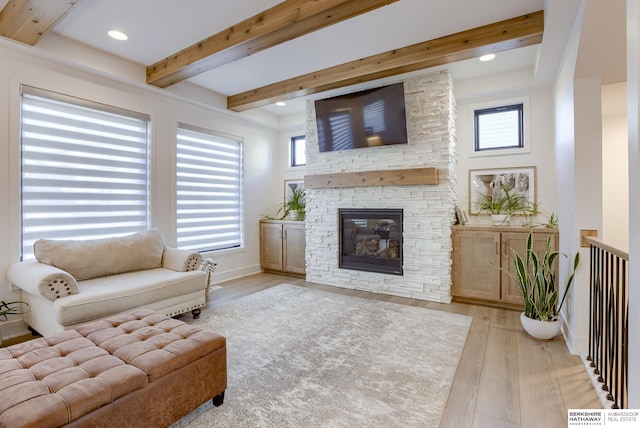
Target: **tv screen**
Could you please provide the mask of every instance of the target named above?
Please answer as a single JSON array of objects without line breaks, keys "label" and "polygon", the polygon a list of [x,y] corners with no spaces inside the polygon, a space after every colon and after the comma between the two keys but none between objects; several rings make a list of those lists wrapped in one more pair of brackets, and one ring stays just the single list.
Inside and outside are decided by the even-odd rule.
[{"label": "tv screen", "polygon": [[325,99],[315,101],[316,119],[320,152],[325,152],[386,145],[403,144],[408,144],[406,121],[404,89],[404,83],[399,83],[383,87]]}]

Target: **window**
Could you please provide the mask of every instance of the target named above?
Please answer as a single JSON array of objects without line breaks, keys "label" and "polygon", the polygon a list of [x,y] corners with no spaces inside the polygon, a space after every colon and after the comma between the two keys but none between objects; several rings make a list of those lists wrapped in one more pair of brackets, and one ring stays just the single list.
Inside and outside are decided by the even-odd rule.
[{"label": "window", "polygon": [[302,166],[306,165],[306,161],[305,136],[296,136],[291,138],[291,167]]},{"label": "window", "polygon": [[21,233],[22,259],[33,259],[33,243],[39,238],[58,239],[92,239],[130,234],[148,228],[148,116],[24,86],[21,92]]},{"label": "window", "polygon": [[241,247],[243,243],[242,182],[242,141],[235,137],[227,136],[179,123],[177,134],[177,244],[179,248],[197,251],[209,251]]},{"label": "window", "polygon": [[475,110],[475,151],[518,148],[524,148],[523,111],[523,104],[515,104],[513,105]]}]

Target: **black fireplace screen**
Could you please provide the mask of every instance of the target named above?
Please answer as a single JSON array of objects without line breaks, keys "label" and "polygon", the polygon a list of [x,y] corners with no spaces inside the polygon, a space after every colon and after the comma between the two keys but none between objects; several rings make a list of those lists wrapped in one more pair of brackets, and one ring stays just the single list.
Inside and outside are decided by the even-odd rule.
[{"label": "black fireplace screen", "polygon": [[340,268],[392,274],[402,275],[402,237],[403,209],[339,209],[340,258],[339,263]]}]

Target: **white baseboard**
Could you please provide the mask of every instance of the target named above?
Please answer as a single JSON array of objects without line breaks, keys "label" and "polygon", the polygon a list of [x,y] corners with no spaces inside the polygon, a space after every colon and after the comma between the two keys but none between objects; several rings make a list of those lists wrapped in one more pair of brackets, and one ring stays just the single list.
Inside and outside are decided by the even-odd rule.
[{"label": "white baseboard", "polygon": [[582,359],[583,363],[591,381],[595,391],[599,398],[603,409],[610,409],[612,402],[606,398],[607,392],[602,390],[602,383],[597,381],[598,376],[593,373],[593,369],[590,365],[590,361],[586,360],[583,356]]},{"label": "white baseboard", "polygon": [[588,337],[579,336],[574,334],[574,332],[569,329],[569,326],[564,316],[560,318],[562,327],[561,330],[565,340],[567,347],[569,351],[572,355],[578,355],[582,356],[587,355],[588,351]]},{"label": "white baseboard", "polygon": [[261,267],[258,265],[251,266],[245,267],[238,269],[221,272],[216,272],[212,274],[211,279],[210,285],[213,285],[232,280],[241,278],[259,273],[262,271]]},{"label": "white baseboard", "polygon": [[27,326],[20,318],[16,320],[11,320],[0,324],[0,328],[2,329],[2,334],[3,340],[7,340],[26,335],[31,334]]}]

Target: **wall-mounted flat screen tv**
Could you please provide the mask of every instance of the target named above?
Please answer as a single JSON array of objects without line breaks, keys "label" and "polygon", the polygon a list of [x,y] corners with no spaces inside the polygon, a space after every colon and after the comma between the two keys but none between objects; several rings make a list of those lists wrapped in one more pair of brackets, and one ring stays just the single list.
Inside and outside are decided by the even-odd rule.
[{"label": "wall-mounted flat screen tv", "polygon": [[319,151],[325,152],[387,145],[408,144],[405,108],[404,83],[399,83],[383,87],[315,101],[316,121],[318,131]]}]

